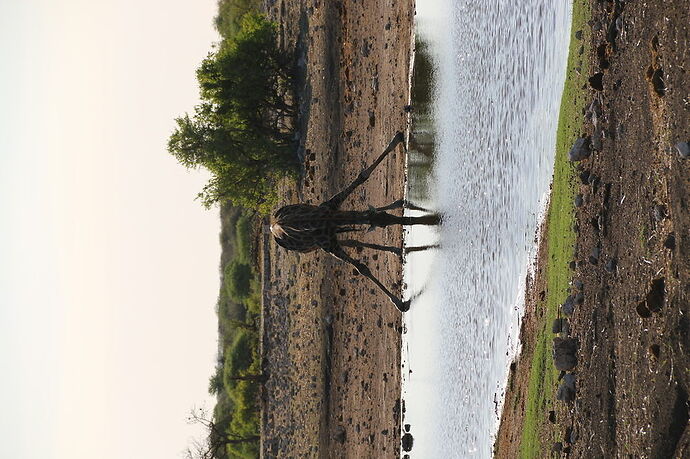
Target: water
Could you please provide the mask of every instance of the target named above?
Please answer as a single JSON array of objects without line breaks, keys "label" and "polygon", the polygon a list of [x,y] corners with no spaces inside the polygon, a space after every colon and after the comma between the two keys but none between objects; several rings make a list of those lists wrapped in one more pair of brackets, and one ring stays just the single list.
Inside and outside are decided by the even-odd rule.
[{"label": "water", "polygon": [[522,295],[540,213],[547,194],[552,173],[558,113],[566,66],[570,20],[569,0],[485,1],[463,2],[418,0],[416,85],[413,94],[414,117],[413,132],[417,149],[410,154],[408,196],[413,202],[438,209],[446,216],[440,228],[416,228],[407,234],[407,245],[419,245],[440,241],[442,249],[409,255],[405,275],[411,293],[422,292],[405,318],[407,330],[404,340],[403,394],[406,404],[405,423],[411,424],[414,441],[411,458],[437,458],[490,457],[509,364],[516,349],[517,327],[522,308]]}]

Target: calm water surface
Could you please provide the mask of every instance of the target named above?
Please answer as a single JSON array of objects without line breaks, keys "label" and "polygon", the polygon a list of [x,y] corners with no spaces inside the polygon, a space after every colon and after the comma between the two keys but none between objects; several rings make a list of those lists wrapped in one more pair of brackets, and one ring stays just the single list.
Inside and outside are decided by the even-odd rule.
[{"label": "calm water surface", "polygon": [[405,318],[407,331],[404,337],[403,397],[406,402],[405,423],[410,423],[414,441],[411,458],[439,458],[490,457],[509,363],[515,348],[525,278],[534,244],[535,230],[551,179],[558,112],[566,65],[570,19],[570,2],[566,0],[486,1],[417,0],[417,57],[413,104],[413,148],[409,158],[409,196],[412,201],[440,210],[446,217],[442,226],[434,229],[415,229],[407,234],[407,245],[420,245],[439,240],[442,249],[409,255],[405,274],[410,293],[423,292]]}]

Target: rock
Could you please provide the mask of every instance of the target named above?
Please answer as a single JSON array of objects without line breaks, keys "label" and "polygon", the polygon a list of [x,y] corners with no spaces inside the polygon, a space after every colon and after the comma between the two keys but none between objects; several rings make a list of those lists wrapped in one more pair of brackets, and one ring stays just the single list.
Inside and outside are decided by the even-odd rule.
[{"label": "rock", "polygon": [[554,423],[556,423],[556,416],[555,411],[551,410],[550,412],[549,410],[549,414],[548,418],[549,422]]},{"label": "rock", "polygon": [[603,78],[604,74],[602,72],[599,72],[590,77],[588,81],[591,87],[597,91],[603,91]]},{"label": "rock", "polygon": [[575,391],[575,383],[576,379],[574,375],[572,374],[566,374],[563,379],[564,383],[574,391]]},{"label": "rock", "polygon": [[588,170],[584,170],[579,174],[579,178],[581,179],[582,184],[586,185],[590,183],[589,182],[590,173]]},{"label": "rock", "polygon": [[573,283],[573,285],[576,289],[581,290],[583,289],[584,285],[582,281],[580,280],[575,280]]},{"label": "rock", "polygon": [[553,341],[553,356],[555,368],[560,371],[568,371],[573,369],[577,364],[577,358],[576,354],[577,346],[577,340],[572,338],[566,338],[556,337]]},{"label": "rock", "polygon": [[582,30],[579,30],[575,32],[575,37],[577,40],[581,40],[583,36],[583,34]]},{"label": "rock", "polygon": [[617,265],[617,260],[614,258],[610,258],[605,267],[606,271],[610,273],[611,273],[615,272]]},{"label": "rock", "polygon": [[662,205],[658,204],[659,205],[655,205],[653,210],[653,214],[655,221],[659,222],[666,218],[667,214],[666,206]]},{"label": "rock", "polygon": [[678,142],[675,146],[676,150],[677,150],[679,155],[683,158],[688,158],[690,155],[690,143],[686,142]]},{"label": "rock", "polygon": [[575,391],[569,387],[563,382],[558,389],[556,396],[557,400],[562,401],[569,403],[575,401]]},{"label": "rock", "polygon": [[576,296],[575,294],[575,304],[581,304],[585,302],[585,294],[581,292],[578,292]]},{"label": "rock", "polygon": [[403,451],[408,452],[412,450],[414,440],[412,435],[409,433],[405,433],[401,439]]},{"label": "rock", "polygon": [[577,194],[574,200],[574,205],[577,207],[581,207],[583,203],[583,197],[581,194]]},{"label": "rock", "polygon": [[591,255],[592,256],[598,259],[600,257],[601,253],[601,249],[598,245],[592,248]]},{"label": "rock", "polygon": [[676,246],[675,235],[674,233],[670,233],[664,242],[664,247],[670,250],[674,250]]},{"label": "rock", "polygon": [[552,447],[551,451],[555,453],[561,453],[563,449],[563,446],[561,442],[555,442]]},{"label": "rock", "polygon": [[591,153],[590,149],[589,140],[586,138],[578,138],[571,149],[568,154],[569,161],[574,162],[583,160],[589,157]]},{"label": "rock", "polygon": [[570,327],[569,326],[569,322],[567,318],[558,318],[553,321],[552,328],[552,332],[555,333],[562,333],[567,335],[569,332]]},{"label": "rock", "polygon": [[574,299],[572,295],[567,297],[564,303],[562,304],[561,309],[562,313],[567,316],[571,316],[573,314],[575,305]]},{"label": "rock", "polygon": [[335,437],[335,439],[337,442],[342,444],[345,443],[346,437],[346,432],[345,427],[341,425],[336,428]]}]

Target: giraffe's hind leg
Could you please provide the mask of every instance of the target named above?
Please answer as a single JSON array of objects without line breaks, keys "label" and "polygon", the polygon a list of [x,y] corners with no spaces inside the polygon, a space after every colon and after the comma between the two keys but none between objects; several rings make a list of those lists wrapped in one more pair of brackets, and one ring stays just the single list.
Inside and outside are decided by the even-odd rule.
[{"label": "giraffe's hind leg", "polygon": [[384,251],[393,253],[399,256],[402,256],[403,252],[401,248],[392,246],[387,246],[370,243],[363,242],[355,240],[348,239],[346,240],[339,241],[342,246],[353,247],[361,247]]},{"label": "giraffe's hind leg", "polygon": [[377,285],[380,290],[391,300],[399,311],[404,312],[409,310],[411,301],[409,300],[404,301],[395,295],[389,290],[374,276],[366,265],[359,261],[352,258],[338,245],[337,245],[328,249],[331,254],[355,267],[359,273]]},{"label": "giraffe's hind leg", "polygon": [[412,210],[420,211],[425,212],[432,212],[431,210],[415,205],[404,199],[400,199],[390,204],[380,208],[376,208],[376,211],[383,211],[397,209],[402,208],[406,208]]}]

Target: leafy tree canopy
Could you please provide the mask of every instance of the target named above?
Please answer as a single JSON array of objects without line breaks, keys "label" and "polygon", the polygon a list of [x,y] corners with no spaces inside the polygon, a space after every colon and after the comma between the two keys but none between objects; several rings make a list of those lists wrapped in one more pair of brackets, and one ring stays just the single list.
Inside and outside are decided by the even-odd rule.
[{"label": "leafy tree canopy", "polygon": [[277,46],[275,25],[260,14],[248,13],[243,16],[240,29],[233,38],[226,38],[203,61],[197,71],[202,103],[196,107],[193,115],[186,114],[175,120],[177,125],[168,142],[168,150],[186,168],[205,167],[213,176],[198,196],[206,207],[226,201],[266,213],[275,201],[274,183],[279,177],[293,175],[297,167],[292,130],[294,110],[287,102],[292,84],[290,62]]}]

